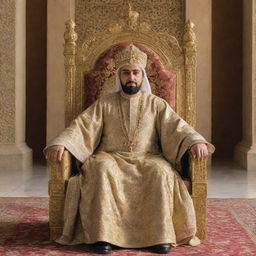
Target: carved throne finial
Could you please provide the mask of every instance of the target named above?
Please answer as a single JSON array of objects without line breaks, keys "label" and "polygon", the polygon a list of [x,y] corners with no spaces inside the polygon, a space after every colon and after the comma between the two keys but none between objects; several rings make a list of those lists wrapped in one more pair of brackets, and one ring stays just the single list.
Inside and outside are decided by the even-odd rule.
[{"label": "carved throne finial", "polygon": [[139,13],[135,11],[132,10],[132,7],[129,1],[128,2],[129,9],[127,22],[130,29],[134,30],[137,27],[138,23]]},{"label": "carved throne finial", "polygon": [[65,42],[66,44],[70,43],[68,44],[75,44],[75,42],[77,39],[77,33],[75,31],[75,26],[76,26],[74,21],[71,19],[65,22],[66,28],[65,33],[64,31],[64,36]]},{"label": "carved throne finial", "polygon": [[[129,0],[124,0],[124,3],[125,7],[120,15],[120,17],[118,21],[109,25],[108,31],[109,31],[112,33],[118,33],[122,31],[134,31],[139,29],[140,27],[139,20],[139,12],[133,10],[132,7],[131,2],[130,4]],[[144,26],[143,29],[145,26],[144,24]]]},{"label": "carved throne finial", "polygon": [[194,29],[194,25],[189,19],[186,23],[185,27],[184,32],[183,40],[185,48],[186,47],[190,47],[194,45],[195,45],[196,38],[195,33],[193,27]]}]

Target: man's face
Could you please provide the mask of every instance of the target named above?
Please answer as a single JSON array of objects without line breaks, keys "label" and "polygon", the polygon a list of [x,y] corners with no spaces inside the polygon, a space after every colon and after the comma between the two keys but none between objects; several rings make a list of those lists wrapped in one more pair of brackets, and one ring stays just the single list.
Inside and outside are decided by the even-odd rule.
[{"label": "man's face", "polygon": [[143,78],[143,73],[140,67],[136,65],[125,65],[127,66],[123,66],[120,70],[120,78],[123,91],[128,94],[135,94],[140,90]]}]

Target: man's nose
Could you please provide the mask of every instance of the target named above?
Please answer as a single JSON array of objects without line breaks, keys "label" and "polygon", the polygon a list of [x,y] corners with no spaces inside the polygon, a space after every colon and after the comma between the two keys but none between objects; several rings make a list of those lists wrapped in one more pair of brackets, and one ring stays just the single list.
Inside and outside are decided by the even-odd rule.
[{"label": "man's nose", "polygon": [[134,75],[132,72],[129,74],[129,80],[134,81],[135,76]]}]

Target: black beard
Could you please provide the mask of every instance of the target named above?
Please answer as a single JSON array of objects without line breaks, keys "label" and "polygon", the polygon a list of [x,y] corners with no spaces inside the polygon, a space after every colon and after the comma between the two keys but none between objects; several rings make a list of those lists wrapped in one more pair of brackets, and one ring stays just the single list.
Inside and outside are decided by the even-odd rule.
[{"label": "black beard", "polygon": [[[138,93],[141,88],[142,84],[138,85],[136,82],[128,81],[125,85],[121,83],[122,88],[123,92],[125,92],[127,94],[132,95]],[[129,83],[133,83],[137,86],[128,86],[128,84],[131,84]]]}]

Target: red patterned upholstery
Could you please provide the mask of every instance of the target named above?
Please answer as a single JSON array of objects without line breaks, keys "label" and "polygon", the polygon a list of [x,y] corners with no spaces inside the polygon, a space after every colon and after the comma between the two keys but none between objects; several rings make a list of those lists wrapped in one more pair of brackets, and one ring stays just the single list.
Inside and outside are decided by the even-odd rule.
[{"label": "red patterned upholstery", "polygon": [[[84,107],[86,108],[89,106],[99,97],[102,90],[105,82],[109,79],[114,78],[116,69],[114,59],[116,54],[123,49],[131,43],[123,43],[121,44],[115,45],[101,54],[95,64],[94,70],[86,74],[84,78],[85,84],[85,103]],[[173,72],[166,70],[159,57],[155,52],[145,45],[140,43],[134,43],[139,49],[146,53],[148,57],[148,61],[146,69],[147,74],[149,81],[151,85],[152,92],[156,95],[166,100],[175,111],[176,80],[176,76]]]}]

